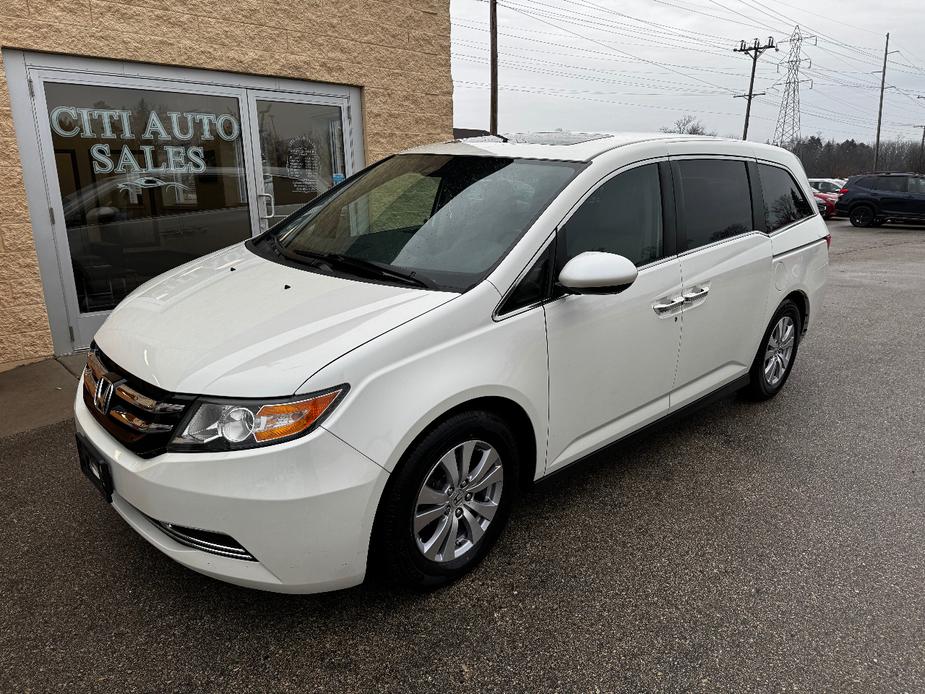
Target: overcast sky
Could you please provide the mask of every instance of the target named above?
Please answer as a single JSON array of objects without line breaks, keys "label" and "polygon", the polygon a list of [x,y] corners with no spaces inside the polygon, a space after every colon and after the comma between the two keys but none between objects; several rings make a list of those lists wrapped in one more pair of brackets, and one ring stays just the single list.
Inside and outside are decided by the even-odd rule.
[{"label": "overcast sky", "polygon": [[[732,96],[747,91],[751,59],[732,50],[740,41],[773,36],[781,50],[765,52],[759,60],[754,91],[768,94],[753,101],[749,140],[772,139],[787,72],[785,63],[791,52],[790,35],[798,22],[804,35],[817,35],[802,43],[801,134],[872,141],[875,137],[881,68],[886,31],[891,33],[888,65],[883,120],[883,138],[920,139],[922,130],[912,126],[925,123],[925,94],[925,0],[835,0],[809,3],[804,0],[499,0],[499,129],[507,132],[561,128],[575,130],[657,130],[687,113],[695,114],[707,128],[723,135],[741,136],[746,100]],[[488,4],[486,0],[451,0],[455,126],[488,128]]]}]

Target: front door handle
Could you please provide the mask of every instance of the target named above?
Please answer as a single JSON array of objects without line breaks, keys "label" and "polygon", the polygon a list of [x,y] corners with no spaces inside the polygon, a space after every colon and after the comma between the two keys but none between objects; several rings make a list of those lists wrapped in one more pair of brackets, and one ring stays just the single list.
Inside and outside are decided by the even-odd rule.
[{"label": "front door handle", "polygon": [[706,297],[709,292],[709,287],[705,286],[701,286],[683,294],[682,296],[684,301],[688,303],[693,303],[693,302]]},{"label": "front door handle", "polygon": [[653,305],[653,309],[657,314],[662,315],[668,313],[684,304],[685,300],[683,296],[679,296],[668,300],[658,302]]}]

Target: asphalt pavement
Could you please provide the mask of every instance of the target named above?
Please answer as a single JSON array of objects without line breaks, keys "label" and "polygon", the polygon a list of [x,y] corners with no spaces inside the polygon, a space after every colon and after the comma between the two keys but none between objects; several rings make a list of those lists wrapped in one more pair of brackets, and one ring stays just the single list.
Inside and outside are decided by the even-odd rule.
[{"label": "asphalt pavement", "polygon": [[78,472],[70,421],[0,438],[0,692],[445,692],[454,691],[543,692],[925,692],[925,310],[925,228],[902,227],[857,230],[834,222],[828,295],[813,319],[789,382],[778,398],[760,405],[733,397],[526,493],[496,549],[472,575],[434,594],[408,595],[374,585],[318,596],[283,596],[241,589],[196,574],[172,562],[130,530]]}]

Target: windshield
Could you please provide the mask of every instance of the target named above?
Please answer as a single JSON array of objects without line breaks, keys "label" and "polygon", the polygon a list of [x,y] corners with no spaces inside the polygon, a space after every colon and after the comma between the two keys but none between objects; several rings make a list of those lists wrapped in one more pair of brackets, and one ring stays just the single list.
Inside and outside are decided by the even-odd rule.
[{"label": "windshield", "polygon": [[414,154],[395,156],[371,167],[268,232],[289,259],[323,268],[325,258],[337,262],[327,267],[349,274],[364,269],[363,275],[391,283],[404,277],[424,286],[462,292],[475,285],[493,268],[583,165],[578,163],[493,157]]}]

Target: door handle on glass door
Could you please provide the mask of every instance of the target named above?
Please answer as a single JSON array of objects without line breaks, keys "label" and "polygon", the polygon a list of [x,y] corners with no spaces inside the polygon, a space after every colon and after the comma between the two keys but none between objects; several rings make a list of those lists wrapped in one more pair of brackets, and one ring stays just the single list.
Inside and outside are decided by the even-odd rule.
[{"label": "door handle on glass door", "polygon": [[705,298],[709,291],[709,287],[701,286],[683,294],[684,302],[691,303],[699,299]]},{"label": "door handle on glass door", "polygon": [[265,218],[270,219],[276,216],[275,209],[275,200],[273,194],[264,192],[265,193],[258,193],[257,196],[259,198],[267,198],[269,205],[263,209],[267,212],[266,213]]},{"label": "door handle on glass door", "polygon": [[653,310],[660,315],[668,313],[674,309],[679,307],[685,303],[685,300],[681,295],[668,300],[658,302],[653,305]]}]

